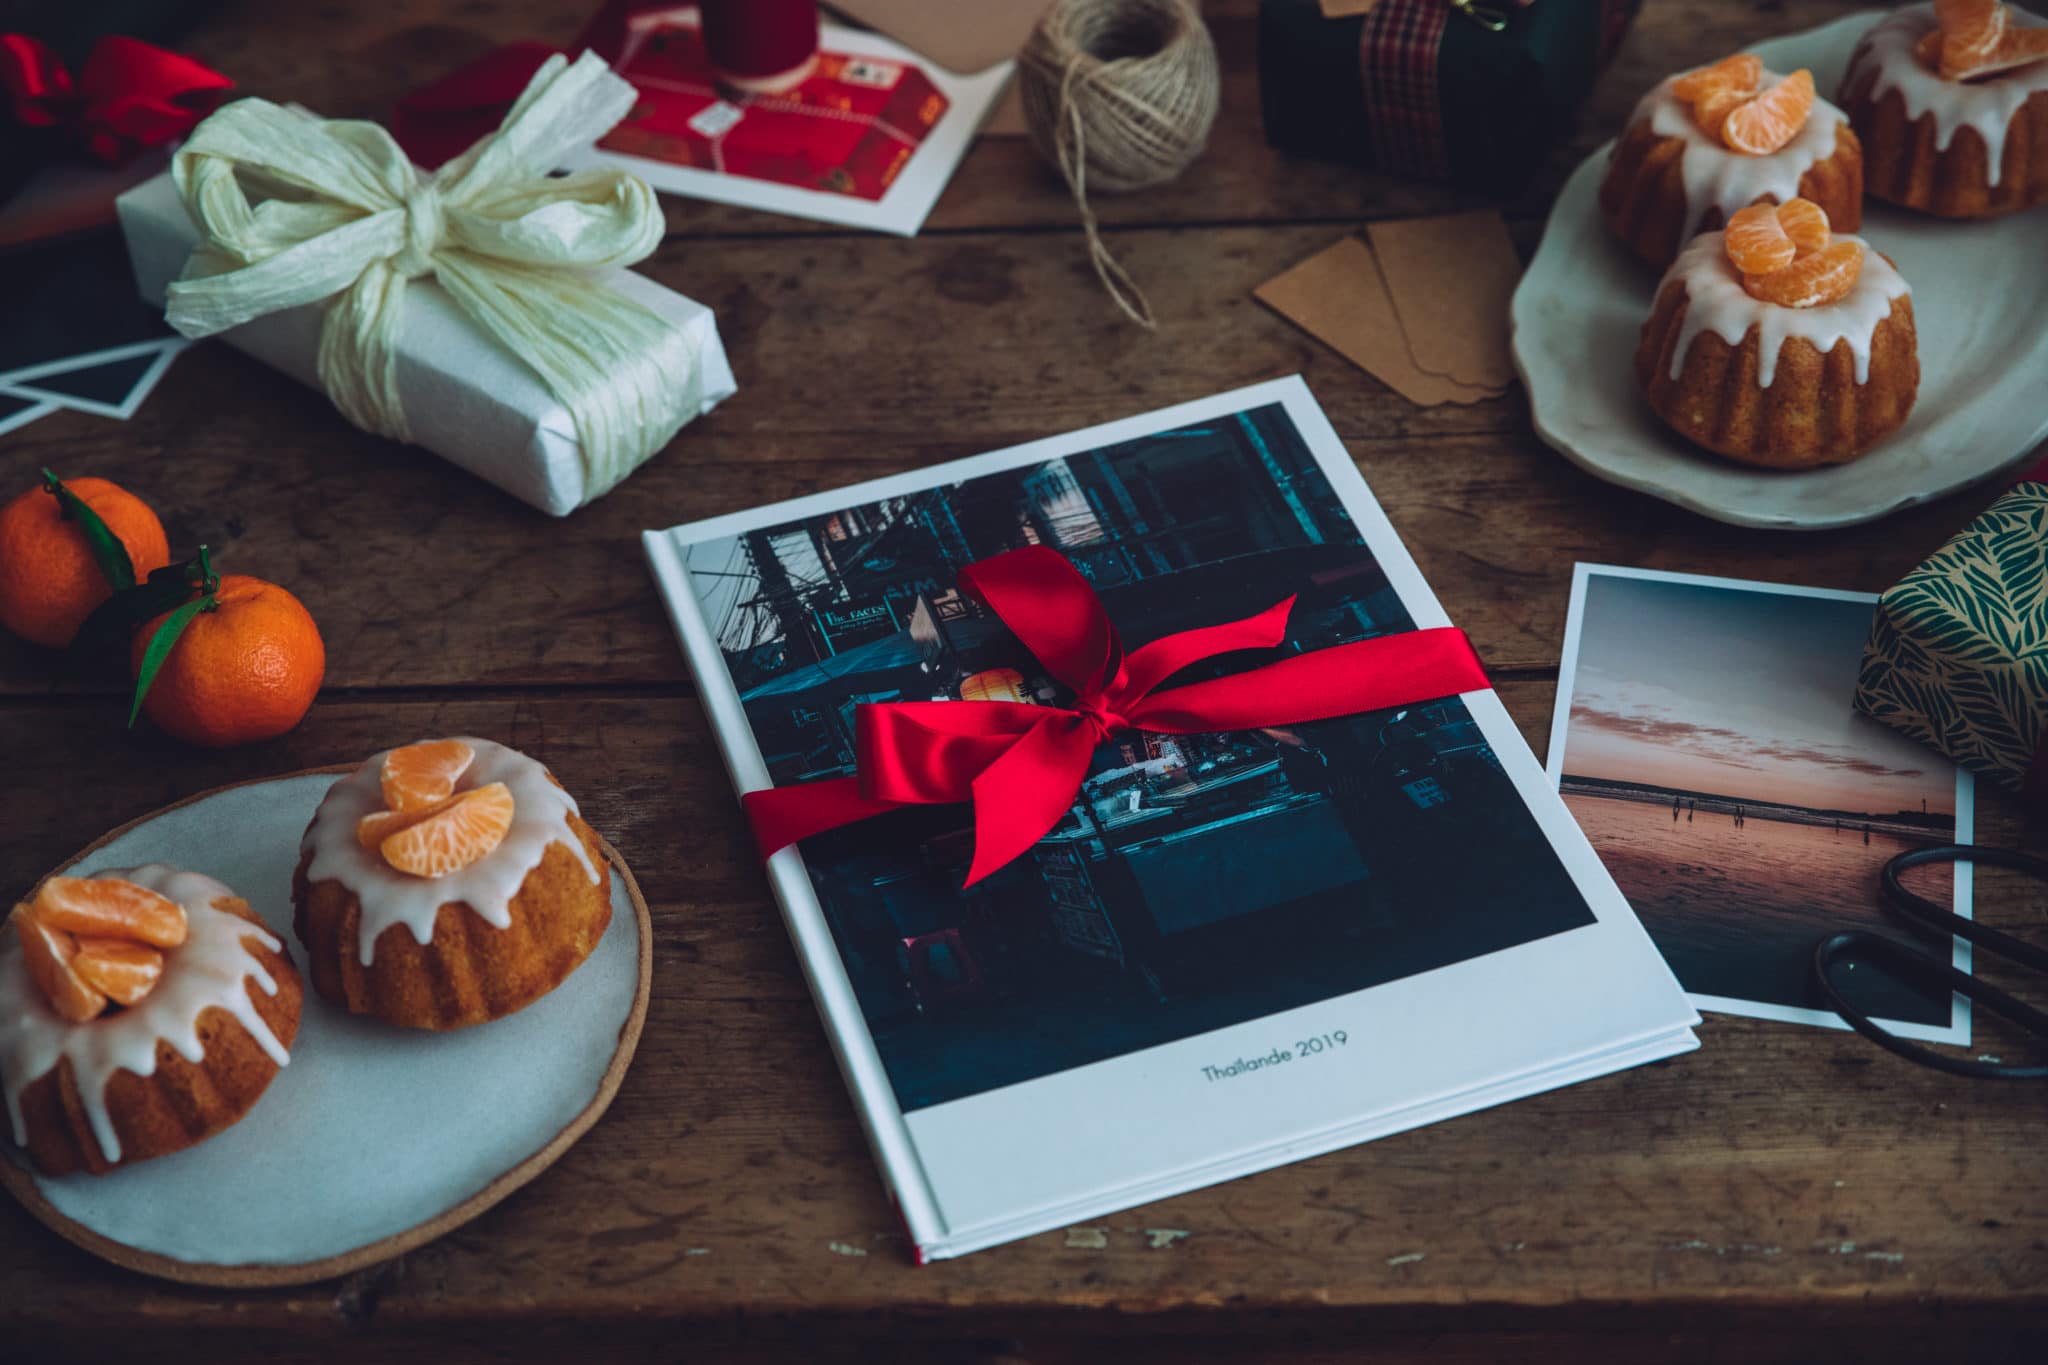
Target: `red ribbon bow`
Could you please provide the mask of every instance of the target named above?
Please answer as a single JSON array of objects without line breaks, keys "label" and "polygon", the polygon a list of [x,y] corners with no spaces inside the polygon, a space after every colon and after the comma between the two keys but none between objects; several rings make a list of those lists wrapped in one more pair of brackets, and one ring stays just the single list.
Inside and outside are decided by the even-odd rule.
[{"label": "red ribbon bow", "polygon": [[1074,804],[1098,744],[1120,730],[1189,735],[1286,725],[1415,703],[1491,686],[1464,632],[1450,627],[1403,632],[1297,655],[1235,675],[1161,691],[1159,685],[1187,666],[1226,652],[1280,645],[1294,597],[1243,620],[1168,635],[1127,654],[1090,584],[1063,555],[1035,545],[983,560],[962,570],[959,587],[993,611],[1054,677],[1076,694],[1071,708],[1010,702],[961,701],[866,704],[856,708],[857,776],[745,793],[742,799],[764,858],[813,834],[910,805],[973,801],[975,849],[966,884],[971,886],[1011,862],[1059,824]]},{"label": "red ribbon bow", "polygon": [[119,36],[102,37],[75,78],[46,43],[22,33],[0,33],[0,87],[10,98],[15,122],[29,128],[68,128],[87,155],[108,166],[118,165],[144,150],[166,145],[184,135],[221,103],[234,82],[200,63],[138,40]]}]

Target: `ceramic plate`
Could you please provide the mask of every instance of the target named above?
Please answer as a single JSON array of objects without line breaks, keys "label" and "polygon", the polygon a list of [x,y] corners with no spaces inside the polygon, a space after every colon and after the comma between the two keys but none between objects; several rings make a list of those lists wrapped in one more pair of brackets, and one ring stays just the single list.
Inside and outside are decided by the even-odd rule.
[{"label": "ceramic plate", "polygon": [[[1893,259],[1912,288],[1922,372],[1918,401],[1906,425],[1868,455],[1848,466],[1780,474],[1727,462],[1690,445],[1664,425],[1641,399],[1633,379],[1633,355],[1660,276],[1614,240],[1599,217],[1596,196],[1608,155],[1604,146],[1577,169],[1557,199],[1537,253],[1512,300],[1513,347],[1539,436],[1573,461],[1603,479],[1648,493],[1718,520],[1759,527],[1814,529],[1866,522],[1985,479],[2016,465],[2048,432],[2048,273],[2040,268],[2048,247],[2048,209],[1984,221],[1952,222],[1911,214],[1866,199],[1861,236]],[[1835,91],[1856,40],[1880,15],[1856,15],[1801,34],[1756,44],[1752,49],[1774,71],[1810,67],[1822,92]]]},{"label": "ceramic plate", "polygon": [[[649,995],[651,931],[639,890],[617,852],[609,847],[613,919],[595,951],[560,987],[516,1015],[450,1034],[415,1032],[348,1015],[321,1001],[309,983],[293,1058],[243,1122],[188,1150],[100,1176],[40,1177],[0,1133],[0,1180],[38,1219],[89,1251],[127,1267],[177,1281],[236,1286],[295,1284],[325,1278],[398,1254],[463,1224],[538,1175],[595,1122],[616,1092],[637,1042]],[[124,826],[58,870],[129,867],[157,860],[207,873],[241,893],[304,968],[304,952],[292,930],[291,882],[301,834],[340,769],[241,785],[202,795]]]}]

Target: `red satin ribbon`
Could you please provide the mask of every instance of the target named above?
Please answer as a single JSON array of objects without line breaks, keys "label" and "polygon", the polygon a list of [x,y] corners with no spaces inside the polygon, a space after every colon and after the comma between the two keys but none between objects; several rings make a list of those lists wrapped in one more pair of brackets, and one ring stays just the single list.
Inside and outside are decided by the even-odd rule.
[{"label": "red satin ribbon", "polygon": [[100,39],[75,78],[46,43],[22,33],[0,33],[0,88],[9,97],[15,122],[30,128],[67,128],[87,155],[109,166],[118,165],[147,149],[164,146],[184,135],[222,102],[233,81],[184,56],[129,38],[111,35]]},{"label": "red satin ribbon", "polygon": [[1166,636],[1126,654],[1093,589],[1064,556],[1035,545],[983,560],[961,571],[960,587],[995,613],[1053,676],[1077,695],[1072,708],[966,701],[864,704],[856,709],[857,776],[745,793],[742,799],[764,858],[811,835],[908,805],[973,802],[975,849],[966,884],[971,886],[1012,861],[1058,825],[1075,801],[1098,743],[1120,730],[1191,734],[1296,724],[1439,698],[1491,686],[1465,634],[1454,628],[1416,630],[1313,651],[1230,676],[1157,692],[1166,679],[1195,662],[1236,650],[1277,647],[1283,640],[1293,597],[1247,619]]}]

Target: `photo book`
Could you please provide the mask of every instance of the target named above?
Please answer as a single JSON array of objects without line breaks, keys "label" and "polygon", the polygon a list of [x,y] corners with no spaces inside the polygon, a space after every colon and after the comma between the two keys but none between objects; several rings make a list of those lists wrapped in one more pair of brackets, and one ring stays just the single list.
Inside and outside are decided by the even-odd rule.
[{"label": "photo book", "polygon": [[[907,806],[815,835],[773,854],[765,866],[860,1115],[920,1260],[953,1256],[1690,1050],[1698,1016],[1490,688],[1407,705],[1221,733],[1160,733],[1108,722],[1074,757],[1069,808],[983,772],[968,803]],[[851,783],[876,756],[875,712],[1028,715],[1078,699],[976,590],[997,555],[1079,573],[1137,669],[1151,641],[1251,618],[1285,621],[1277,646],[1218,653],[1165,678],[1154,699],[1223,685],[1260,694],[1319,652],[1451,625],[1304,383],[1290,377],[1068,435],[645,535],[647,552],[738,791]],[[976,832],[1016,818],[1046,832],[992,872],[975,862]]]}]

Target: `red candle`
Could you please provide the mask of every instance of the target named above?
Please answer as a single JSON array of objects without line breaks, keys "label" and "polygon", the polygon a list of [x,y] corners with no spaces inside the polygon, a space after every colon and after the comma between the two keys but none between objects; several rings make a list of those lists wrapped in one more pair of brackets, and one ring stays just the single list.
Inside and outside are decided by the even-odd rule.
[{"label": "red candle", "polygon": [[818,0],[700,0],[703,34],[709,56],[721,79],[746,90],[767,91],[790,89],[808,76],[815,63],[819,39]]}]

